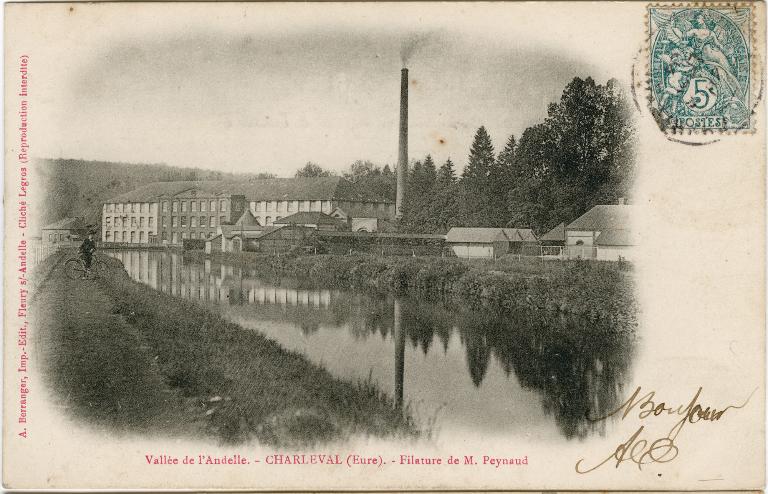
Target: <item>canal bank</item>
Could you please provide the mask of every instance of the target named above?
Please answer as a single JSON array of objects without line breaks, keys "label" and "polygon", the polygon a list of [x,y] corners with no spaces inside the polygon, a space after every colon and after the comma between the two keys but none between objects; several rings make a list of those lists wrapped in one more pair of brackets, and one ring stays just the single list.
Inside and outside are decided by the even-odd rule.
[{"label": "canal bank", "polygon": [[275,277],[284,276],[312,281],[318,285],[345,288],[382,290],[397,294],[408,294],[419,296],[456,297],[464,304],[489,305],[507,310],[531,310],[606,321],[620,325],[629,331],[635,331],[637,310],[632,266],[627,263],[578,260],[544,261],[537,258],[514,258],[495,260],[467,260],[433,257],[382,257],[367,255],[347,255],[275,256],[256,253],[218,253],[186,252],[184,257],[195,262],[202,262],[207,259],[240,267],[260,276]]},{"label": "canal bank", "polygon": [[66,277],[59,261],[38,294],[35,310],[35,322],[49,386],[59,394],[63,407],[82,420],[115,431],[175,435],[210,436],[224,442],[240,443],[254,438],[263,443],[290,447],[343,439],[356,434],[390,437],[412,437],[418,434],[415,426],[371,382],[354,384],[332,377],[326,370],[258,333],[245,329],[196,304],[160,293],[125,276],[122,268],[112,267],[108,276],[98,280],[72,280]]}]

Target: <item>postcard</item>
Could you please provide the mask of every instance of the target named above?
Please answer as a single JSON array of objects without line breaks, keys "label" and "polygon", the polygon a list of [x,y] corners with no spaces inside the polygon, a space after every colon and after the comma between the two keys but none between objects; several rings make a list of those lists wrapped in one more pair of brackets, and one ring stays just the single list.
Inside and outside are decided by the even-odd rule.
[{"label": "postcard", "polygon": [[761,2],[279,3],[9,3],[5,5],[5,93],[3,483],[9,489],[167,489],[285,491],[551,490],[708,491],[763,490],[765,471],[765,5]]}]

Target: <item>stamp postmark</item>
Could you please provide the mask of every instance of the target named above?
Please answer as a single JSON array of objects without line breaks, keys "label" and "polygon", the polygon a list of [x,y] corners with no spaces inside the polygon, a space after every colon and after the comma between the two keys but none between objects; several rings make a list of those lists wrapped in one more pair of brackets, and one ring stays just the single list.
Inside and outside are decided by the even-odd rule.
[{"label": "stamp postmark", "polygon": [[753,77],[750,40],[752,9],[748,6],[716,6],[671,4],[649,6],[649,79],[651,94],[651,109],[656,114],[659,125],[666,131],[702,132],[747,131],[753,130],[751,115]]}]

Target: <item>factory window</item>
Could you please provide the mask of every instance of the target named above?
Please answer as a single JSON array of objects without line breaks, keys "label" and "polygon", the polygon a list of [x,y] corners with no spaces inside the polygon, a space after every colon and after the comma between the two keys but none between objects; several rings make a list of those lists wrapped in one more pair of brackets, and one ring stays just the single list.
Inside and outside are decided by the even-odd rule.
[{"label": "factory window", "polygon": [[267,216],[265,220],[265,224],[267,225],[271,225],[272,224],[272,220],[270,216]]},{"label": "factory window", "polygon": [[216,201],[210,201],[210,211],[213,212],[215,211]]},{"label": "factory window", "polygon": [[178,218],[177,216],[173,216],[172,219],[172,227],[177,227],[178,225]]},{"label": "factory window", "polygon": [[131,231],[130,234],[130,243],[135,243],[135,231]]},{"label": "factory window", "polygon": [[166,233],[165,231],[161,233],[161,238],[163,242],[166,242],[167,240],[167,231]]},{"label": "factory window", "polygon": [[107,216],[106,219],[106,224],[107,228],[111,227],[111,217]]},{"label": "factory window", "polygon": [[140,227],[144,227],[145,222],[145,218],[144,217],[140,217],[139,224]]},{"label": "factory window", "polygon": [[136,217],[131,217],[131,227],[134,227],[134,229],[137,225],[136,221]]},{"label": "factory window", "polygon": [[193,231],[190,235],[191,240],[192,239],[196,239],[197,237],[196,233],[194,232]]},{"label": "factory window", "polygon": [[321,201],[312,201],[311,207],[311,211],[316,212],[320,211],[321,209]]},{"label": "factory window", "polygon": [[182,201],[181,204],[181,212],[186,212],[187,210],[187,201]]},{"label": "factory window", "polygon": [[225,212],[226,210],[226,202],[223,200],[221,200],[219,204],[219,211],[221,212]]},{"label": "factory window", "polygon": [[200,211],[203,212],[207,210],[207,201],[200,201]]},{"label": "factory window", "polygon": [[148,204],[146,203],[141,203],[140,206],[140,212],[148,212]]},{"label": "factory window", "polygon": [[222,225],[226,222],[226,217],[224,216],[220,216],[219,219],[219,224]]},{"label": "factory window", "polygon": [[168,212],[168,201],[163,201],[162,204],[162,210],[164,213]]},{"label": "factory window", "polygon": [[197,218],[196,216],[192,216],[190,220],[191,222],[190,226],[194,228],[198,227],[197,226]]},{"label": "factory window", "polygon": [[111,240],[111,232],[109,231],[108,230],[105,234],[105,240],[106,242],[110,242]]},{"label": "factory window", "polygon": [[153,217],[149,217],[148,220],[148,225],[150,228],[153,227]]},{"label": "factory window", "polygon": [[182,235],[182,239],[186,239],[188,238],[188,234],[187,232],[183,232]]},{"label": "factory window", "polygon": [[199,226],[202,227],[207,227],[207,217],[205,216],[200,216],[199,221]]},{"label": "factory window", "polygon": [[181,216],[181,227],[186,227],[187,225],[187,217],[185,216]]},{"label": "factory window", "polygon": [[145,235],[143,231],[140,231],[139,234],[139,241],[140,243],[144,243],[145,242],[144,235]]},{"label": "factory window", "polygon": [[163,229],[167,228],[167,219],[166,217],[162,217],[162,227]]},{"label": "factory window", "polygon": [[304,212],[310,210],[310,201],[301,201],[299,210]]},{"label": "factory window", "polygon": [[197,212],[198,208],[198,202],[196,201],[192,201],[191,204],[191,211],[196,212]]},{"label": "factory window", "polygon": [[173,232],[172,235],[172,243],[176,244],[178,241],[178,232]]},{"label": "factory window", "polygon": [[266,211],[272,211],[272,201],[266,201]]},{"label": "factory window", "polygon": [[179,205],[178,201],[174,201],[172,207],[172,211],[174,212],[178,212],[178,205]]}]

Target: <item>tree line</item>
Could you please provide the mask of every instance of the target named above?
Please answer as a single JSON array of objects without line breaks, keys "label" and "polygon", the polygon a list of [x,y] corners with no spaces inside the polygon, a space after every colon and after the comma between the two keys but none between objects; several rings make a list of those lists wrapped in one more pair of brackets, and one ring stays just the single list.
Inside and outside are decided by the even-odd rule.
[{"label": "tree line", "polygon": [[[562,222],[570,222],[597,204],[614,204],[630,195],[635,165],[635,133],[631,102],[617,81],[610,80],[602,86],[590,78],[577,78],[566,85],[559,102],[550,104],[544,121],[526,129],[519,137],[509,136],[498,154],[484,125],[476,131],[463,172],[458,176],[454,163],[450,158],[438,166],[430,155],[409,165],[403,217],[397,226],[399,230],[409,232],[442,233],[455,226],[532,228],[540,235]],[[380,167],[368,161],[356,161],[343,175],[354,182],[365,185],[371,191],[392,199],[395,194],[395,171],[388,166]],[[332,174],[313,163],[309,163],[297,172],[296,176],[321,176]]]}]

